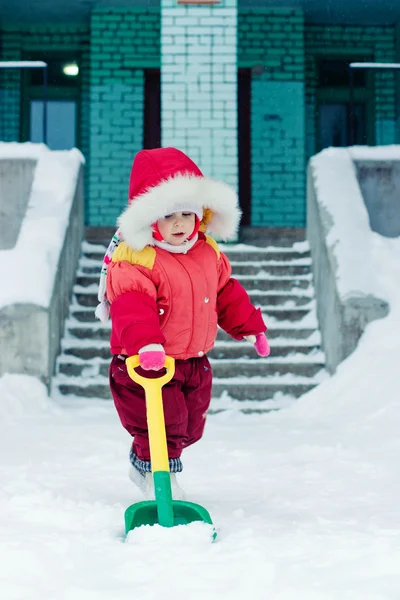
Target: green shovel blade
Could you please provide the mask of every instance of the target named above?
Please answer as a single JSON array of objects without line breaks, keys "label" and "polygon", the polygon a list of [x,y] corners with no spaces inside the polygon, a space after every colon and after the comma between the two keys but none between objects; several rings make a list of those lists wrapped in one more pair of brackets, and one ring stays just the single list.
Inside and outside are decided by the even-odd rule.
[{"label": "green shovel blade", "polygon": [[[125,525],[126,533],[135,528],[145,525],[152,525],[159,524],[157,505],[157,501],[143,501],[132,505],[127,508],[125,512]],[[183,501],[178,501],[172,500],[173,518],[173,522],[170,526],[185,525],[197,521],[204,522],[213,525],[210,514],[204,507],[194,503]],[[213,540],[216,536],[216,532],[213,533]]]}]

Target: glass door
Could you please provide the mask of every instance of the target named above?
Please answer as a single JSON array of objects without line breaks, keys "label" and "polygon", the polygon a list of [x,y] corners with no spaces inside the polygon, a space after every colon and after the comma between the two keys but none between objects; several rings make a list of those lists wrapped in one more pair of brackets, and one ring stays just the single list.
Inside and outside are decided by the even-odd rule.
[{"label": "glass door", "polygon": [[[68,150],[77,146],[77,100],[47,100],[47,139],[46,143],[51,150]],[[43,100],[30,100],[29,129],[29,140],[38,143],[43,142]]]}]

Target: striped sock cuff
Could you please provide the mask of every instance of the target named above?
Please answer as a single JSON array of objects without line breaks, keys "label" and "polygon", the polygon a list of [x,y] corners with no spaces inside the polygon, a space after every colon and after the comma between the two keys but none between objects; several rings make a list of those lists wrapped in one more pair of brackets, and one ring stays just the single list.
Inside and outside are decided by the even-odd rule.
[{"label": "striped sock cuff", "polygon": [[[138,470],[140,474],[144,476],[148,472],[152,472],[151,466],[151,462],[142,460],[138,458],[131,447],[129,458],[132,465]],[[183,466],[180,457],[176,458],[169,458],[169,468],[171,473],[183,472]]]}]

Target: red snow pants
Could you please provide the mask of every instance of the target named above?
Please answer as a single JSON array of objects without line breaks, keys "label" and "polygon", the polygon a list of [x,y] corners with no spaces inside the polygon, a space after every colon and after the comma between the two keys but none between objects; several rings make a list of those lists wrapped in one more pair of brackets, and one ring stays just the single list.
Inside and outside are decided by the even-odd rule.
[{"label": "red snow pants", "polygon": [[[175,373],[173,379],[162,387],[163,402],[168,452],[169,458],[180,458],[183,449],[199,440],[203,434],[207,412],[211,399],[212,377],[212,370],[207,356],[175,361]],[[110,388],[119,417],[123,426],[133,437],[132,449],[138,458],[144,461],[150,461],[150,455],[144,389],[132,380],[128,374],[124,358],[114,356],[111,362],[109,372]],[[137,372],[142,375],[151,378],[157,378],[166,371],[146,371],[138,367]]]}]

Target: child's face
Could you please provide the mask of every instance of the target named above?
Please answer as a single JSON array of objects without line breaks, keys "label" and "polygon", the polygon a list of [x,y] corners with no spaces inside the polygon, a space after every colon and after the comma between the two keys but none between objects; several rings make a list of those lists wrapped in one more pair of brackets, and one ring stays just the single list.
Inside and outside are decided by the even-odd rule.
[{"label": "child's face", "polygon": [[175,246],[182,244],[193,232],[195,225],[195,212],[176,212],[165,216],[164,218],[157,221],[158,229],[161,235],[165,241]]}]

